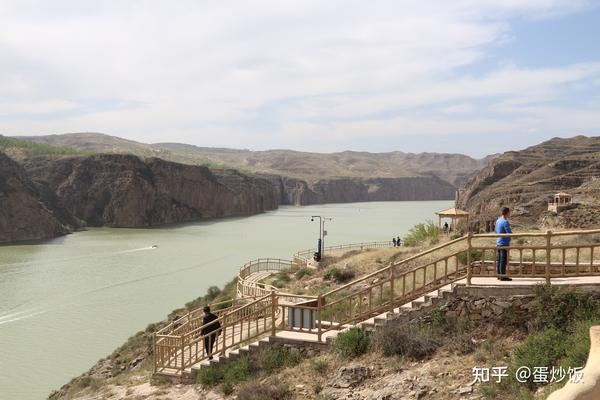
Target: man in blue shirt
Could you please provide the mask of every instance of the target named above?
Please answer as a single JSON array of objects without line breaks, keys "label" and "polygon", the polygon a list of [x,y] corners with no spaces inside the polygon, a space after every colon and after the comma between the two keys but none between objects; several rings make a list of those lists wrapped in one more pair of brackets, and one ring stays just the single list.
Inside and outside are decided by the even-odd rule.
[{"label": "man in blue shirt", "polygon": [[[496,270],[498,275],[498,279],[504,281],[510,281],[513,280],[506,275],[506,268],[508,260],[508,250],[502,247],[510,246],[511,238],[509,237],[498,237],[496,240],[496,244],[498,248],[497,253],[497,257]],[[512,232],[508,219],[510,215],[510,210],[507,206],[502,209],[502,216],[498,218],[495,224],[495,232],[498,234],[511,234]]]}]

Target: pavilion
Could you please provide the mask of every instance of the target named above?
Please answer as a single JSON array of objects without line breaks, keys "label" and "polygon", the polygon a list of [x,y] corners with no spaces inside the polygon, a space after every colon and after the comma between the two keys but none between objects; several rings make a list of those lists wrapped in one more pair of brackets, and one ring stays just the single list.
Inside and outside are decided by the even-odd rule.
[{"label": "pavilion", "polygon": [[466,224],[468,228],[470,214],[469,212],[455,208],[452,208],[441,211],[434,213],[438,215],[439,223],[439,227],[442,228],[442,219],[448,218],[452,221],[450,226],[452,230],[456,230],[456,224],[457,220],[461,220],[462,219],[466,220]]}]

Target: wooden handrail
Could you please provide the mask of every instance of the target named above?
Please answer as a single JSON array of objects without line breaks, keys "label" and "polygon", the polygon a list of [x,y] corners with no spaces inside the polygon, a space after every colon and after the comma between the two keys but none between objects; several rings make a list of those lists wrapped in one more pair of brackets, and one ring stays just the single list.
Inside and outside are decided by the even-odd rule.
[{"label": "wooden handrail", "polygon": [[[490,275],[488,268],[495,262],[497,249],[505,249],[518,254],[518,261],[509,256],[508,269],[512,268],[511,277],[545,277],[549,285],[552,277],[600,275],[599,243],[552,244],[552,238],[561,236],[578,235],[582,236],[600,234],[600,229],[580,231],[538,232],[503,234],[470,234],[436,246],[404,259],[392,262],[382,269],[367,274],[318,296],[299,295],[279,292],[271,285],[259,286],[258,282],[248,283],[246,278],[256,271],[280,271],[295,266],[293,261],[271,258],[253,260],[243,265],[238,275],[238,288],[255,290],[249,303],[222,311],[217,320],[222,326],[223,336],[216,351],[224,354],[228,349],[263,335],[289,330],[314,333],[321,342],[325,332],[393,310],[396,305],[405,303],[445,285],[467,277],[467,282],[471,285],[471,277]],[[184,316],[186,325],[179,335],[163,328],[154,335],[155,357],[155,371],[174,370],[179,374],[206,356],[201,341],[209,335],[200,335],[201,331],[217,321],[204,325],[200,324],[200,316],[194,316],[195,310]],[[491,244],[476,244],[472,240],[499,237],[527,237],[546,238],[545,245],[541,243],[498,247]],[[306,313],[311,321],[308,327],[297,327],[293,326],[296,313]],[[330,250],[354,247],[383,246],[386,242],[366,242],[358,244],[331,246]],[[304,299],[317,302],[314,304],[298,305],[285,299]],[[414,261],[418,264],[402,271],[397,267],[405,266]],[[464,248],[460,247],[444,251],[458,244],[465,244]],[[339,296],[333,296],[345,290],[350,291]],[[375,277],[379,278],[367,284],[366,281]],[[567,262],[567,255],[575,259]],[[290,312],[287,321],[285,312]]]}]

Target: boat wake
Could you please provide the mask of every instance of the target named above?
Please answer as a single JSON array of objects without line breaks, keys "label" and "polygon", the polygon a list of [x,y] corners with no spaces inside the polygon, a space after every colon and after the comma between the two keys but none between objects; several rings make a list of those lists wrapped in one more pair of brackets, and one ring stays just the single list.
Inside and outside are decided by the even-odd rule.
[{"label": "boat wake", "polygon": [[0,325],[6,324],[26,319],[45,313],[47,311],[41,310],[29,309],[31,310],[26,310],[18,312],[6,314],[0,316]]}]

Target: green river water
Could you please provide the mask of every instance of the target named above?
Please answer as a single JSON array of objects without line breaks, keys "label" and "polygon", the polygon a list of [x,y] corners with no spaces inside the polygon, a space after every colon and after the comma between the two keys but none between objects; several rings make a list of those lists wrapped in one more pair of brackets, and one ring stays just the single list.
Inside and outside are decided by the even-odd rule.
[{"label": "green river water", "polygon": [[153,322],[163,319],[170,311],[203,294],[210,285],[221,286],[233,278],[243,263],[257,257],[278,257],[290,259],[294,252],[316,246],[318,222],[310,222],[310,215],[322,215],[334,218],[325,228],[330,232],[325,245],[370,241],[391,240],[392,236],[403,235],[413,224],[436,218],[433,212],[453,206],[451,201],[425,201],[421,202],[374,202],[295,207],[285,206],[275,211],[244,218],[233,218],[150,229],[128,229],[96,228],[40,243],[0,247],[0,399],[23,400],[46,398],[50,392],[89,368],[99,359],[109,354],[130,336]]}]

